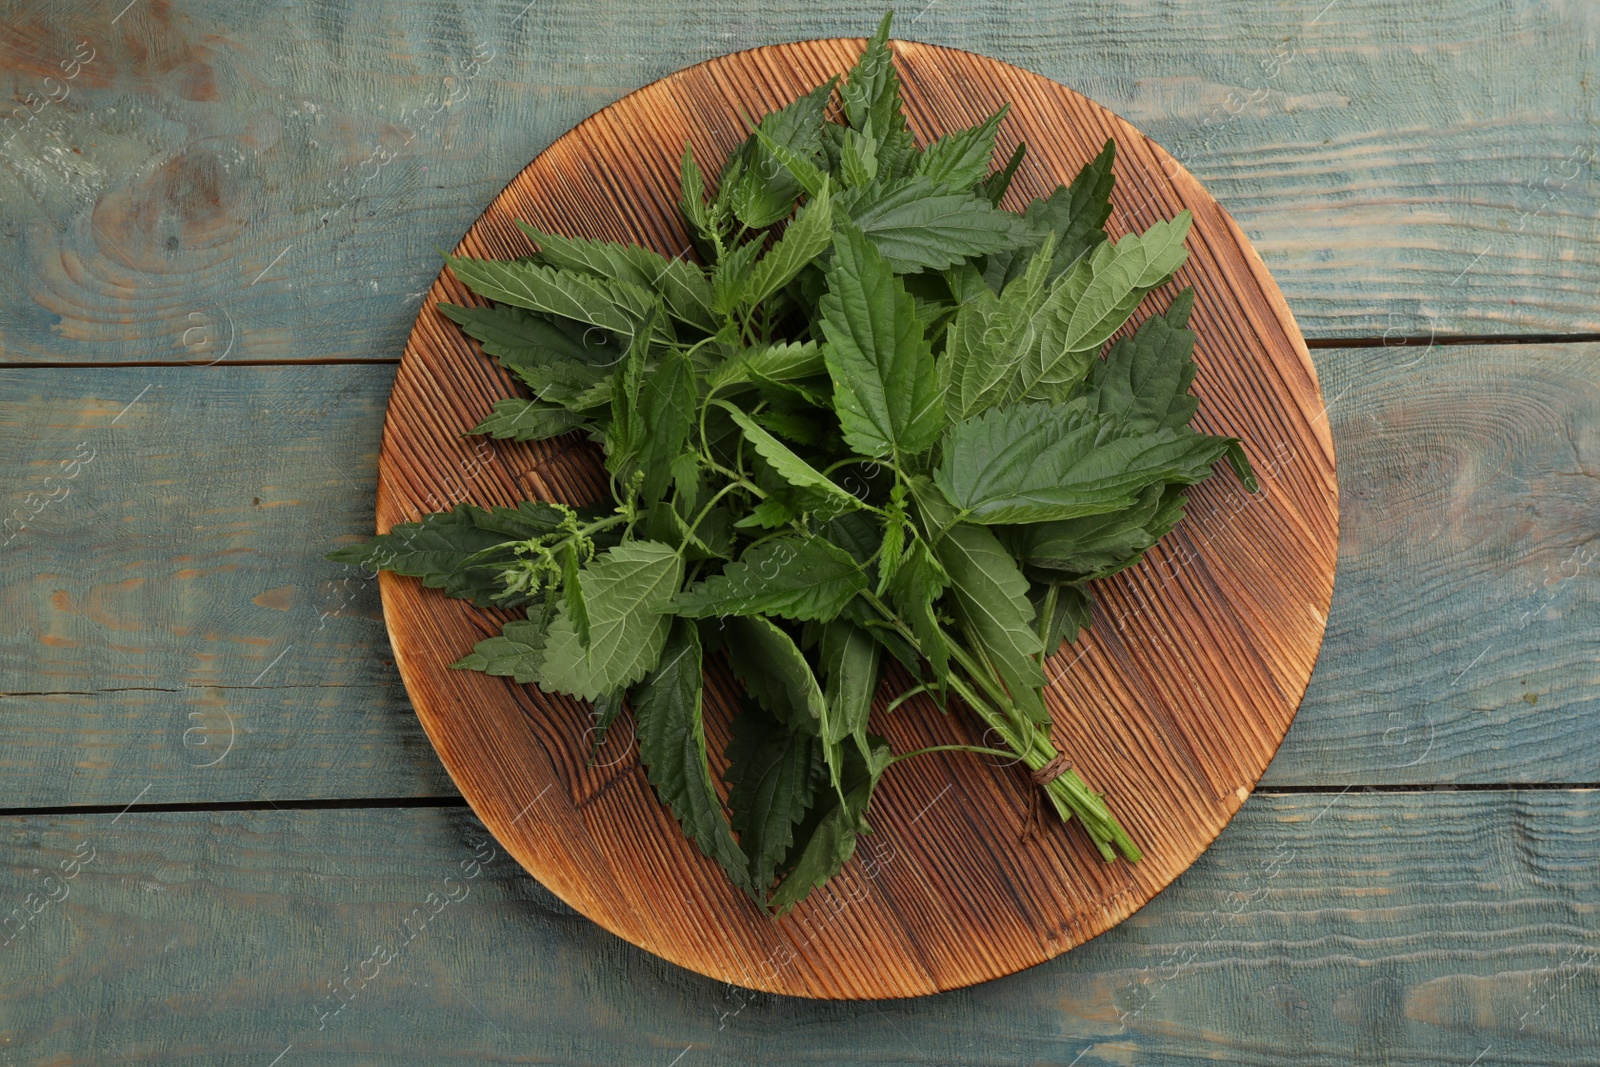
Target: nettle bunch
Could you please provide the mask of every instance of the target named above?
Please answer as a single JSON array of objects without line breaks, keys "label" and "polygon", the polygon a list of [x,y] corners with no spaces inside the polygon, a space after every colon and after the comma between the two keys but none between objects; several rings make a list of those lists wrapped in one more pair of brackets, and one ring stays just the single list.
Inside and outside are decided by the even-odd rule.
[{"label": "nettle bunch", "polygon": [[[1225,456],[1249,490],[1256,487],[1237,439],[1193,431],[1191,290],[1101,352],[1142,301],[1184,263],[1188,213],[1112,243],[1106,236],[1114,147],[1110,141],[1071,183],[1013,213],[998,206],[1025,148],[990,172],[1004,108],[982,123],[918,147],[904,119],[884,21],[841,86],[836,78],[761,120],[724,165],[712,196],[691,151],[681,158],[682,207],[700,262],[522,227],[539,251],[509,262],[450,257],[453,273],[491,306],[439,308],[528,386],[533,397],[502,400],[473,432],[528,442],[580,430],[602,448],[613,499],[593,508],[527,501],[514,508],[462,505],[333,554],[335,560],[387,568],[479,605],[528,610],[456,664],[594,702],[600,735],[627,704],[650,781],[689,837],[756,901],[781,915],[841,869],[865,831],[872,794],[899,755],[868,726],[888,661],[899,662],[915,682],[876,709],[880,720],[920,693],[942,708],[963,705],[1004,748],[945,746],[1021,759],[1061,820],[1075,817],[1105,858],[1139,859],[1139,850],[1051,740],[1044,661],[1090,623],[1090,583],[1131,565],[1182,518],[1185,492]],[[721,654],[744,687],[726,756],[726,801],[713,779],[701,711],[705,661]]]}]

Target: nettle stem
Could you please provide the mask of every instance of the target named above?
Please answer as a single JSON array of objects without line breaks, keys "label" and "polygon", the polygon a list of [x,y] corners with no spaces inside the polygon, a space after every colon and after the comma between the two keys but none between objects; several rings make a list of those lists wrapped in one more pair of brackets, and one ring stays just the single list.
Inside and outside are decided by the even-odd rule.
[{"label": "nettle stem", "polygon": [[[1008,696],[965,649],[949,641],[950,652],[965,674],[950,672],[950,686],[977,715],[1000,736],[1010,750],[1033,772],[1041,770],[1059,755],[1046,728],[1006,713],[1013,706]],[[1112,860],[1119,853],[1130,861],[1138,861],[1143,855],[1117,821],[1100,794],[1094,793],[1074,769],[1069,768],[1041,787],[1063,822],[1076,816],[1104,859]],[[910,626],[876,596],[863,594],[884,619],[917,648]]]}]

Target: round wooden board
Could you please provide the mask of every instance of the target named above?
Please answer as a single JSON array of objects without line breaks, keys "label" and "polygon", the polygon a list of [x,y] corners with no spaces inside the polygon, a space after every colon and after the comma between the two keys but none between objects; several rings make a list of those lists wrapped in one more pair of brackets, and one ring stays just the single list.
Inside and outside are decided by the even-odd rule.
[{"label": "round wooden board", "polygon": [[[1187,519],[1136,567],[1098,585],[1094,626],[1047,665],[1057,740],[1146,852],[1142,863],[1103,862],[1072,823],[1024,833],[1032,786],[1020,769],[966,754],[938,754],[897,765],[874,796],[869,835],[843,874],[780,922],[766,917],[684,838],[649,786],[625,721],[592,767],[589,707],[482,674],[446,668],[506,619],[385,572],[380,587],[396,660],[423,725],[463,796],[513,857],[561,899],[627,941],[692,970],[744,987],[823,999],[900,997],[948,990],[1015,972],[1055,956],[1127,918],[1195,860],[1243,803],[1285,734],[1308,682],[1323,636],[1337,553],[1335,457],[1314,367],[1278,289],[1240,229],[1185,170],[1130,124],[1064,86],[995,60],[941,47],[895,42],[909,120],[920,141],[981,120],[1009,100],[1000,148],[1025,140],[1030,150],[1006,200],[1013,208],[1071,178],[1111,135],[1118,142],[1112,237],[1191,209],[1190,257],[1175,283],[1148,299],[1138,318],[1164,307],[1183,284],[1196,287],[1198,428],[1242,437],[1262,487],[1251,497],[1224,467],[1191,492]],[[460,243],[459,254],[504,258],[533,251],[512,221],[520,217],[549,232],[642,243],[668,255],[689,247],[677,210],[677,163],[686,139],[711,175],[742,136],[741,111],[757,117],[850,66],[865,42],[841,39],[765,47],[704,62],[630,94],[563,135],[500,193]],[[593,449],[570,438],[526,446],[461,437],[498,399],[519,394],[513,380],[434,308],[434,302],[479,303],[447,271],[436,280],[408,341],[390,401],[380,460],[378,530],[454,503],[507,504],[531,496],[587,504],[604,491]],[[981,741],[968,714],[919,706],[872,722],[896,748]],[[715,771],[728,731],[730,676],[714,668],[706,705]]]}]

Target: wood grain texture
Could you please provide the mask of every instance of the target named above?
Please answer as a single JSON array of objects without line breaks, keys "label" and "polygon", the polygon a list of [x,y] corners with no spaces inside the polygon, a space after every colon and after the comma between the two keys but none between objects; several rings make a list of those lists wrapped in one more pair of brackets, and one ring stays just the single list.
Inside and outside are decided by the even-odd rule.
[{"label": "wood grain texture", "polygon": [[[1600,705],[1600,401],[1600,345],[1366,349],[1346,353],[1323,384],[1341,464],[1341,555],[1324,650],[1300,712],[1264,783],[1582,782],[1600,782],[1600,737],[1592,727]],[[1558,739],[1544,734],[1554,716],[1571,723]]]},{"label": "wood grain texture", "polygon": [[[208,0],[137,4],[115,23],[95,4],[10,1],[0,8],[0,75],[15,102],[49,91],[42,81],[82,40],[98,51],[61,103],[46,106],[0,152],[0,232],[16,244],[0,266],[0,285],[20,298],[0,309],[0,361],[387,358],[399,347],[438,262],[487,200],[552,139],[618,96],[701,59],[761,44],[864,33],[862,11],[807,3],[663,0],[600,7],[569,0],[438,6],[331,0],[266,10]],[[1342,0],[1336,4],[1244,0],[1220,6],[1203,0],[965,0],[901,12],[900,33],[1009,60],[1079,90],[1137,124],[1188,166],[1238,219],[1270,266],[1309,338],[1600,330],[1593,293],[1600,288],[1595,19],[1580,0],[1497,5],[1475,0]],[[469,85],[464,77],[479,43],[494,53]]]},{"label": "wood grain texture", "polygon": [[[1146,854],[1138,865],[1102,863],[1085,837],[1062,826],[1019,840],[1032,786],[1021,775],[946,754],[898,768],[874,800],[871,843],[916,857],[910,864],[879,864],[869,850],[782,921],[763,914],[680,832],[634,760],[587,768],[588,706],[449,665],[476,639],[499,630],[491,615],[387,572],[379,580],[396,661],[423,724],[457,786],[507,849],[557,895],[619,936],[691,969],[766,991],[835,999],[919,995],[991,979],[1049,959],[1127,917],[1194,860],[1242,803],[1279,744],[1304,690],[1324,631],[1337,541],[1337,492],[1331,443],[1313,367],[1281,295],[1234,223],[1187,173],[1131,126],[1061,85],[975,54],[902,42],[895,47],[908,120],[921,141],[980,121],[1010,101],[1003,137],[1030,144],[1007,201],[1018,206],[1068,180],[1112,136],[1118,144],[1113,236],[1192,210],[1190,257],[1169,291],[1195,286],[1197,426],[1243,439],[1264,484],[1252,502],[1228,475],[1211,478],[1191,495],[1193,515],[1138,566],[1103,584],[1096,597],[1119,625],[1098,628],[1046,665],[1055,738]],[[691,67],[630,95],[577,127],[531,163],[485,211],[456,252],[505,259],[532,251],[513,219],[553,232],[642,243],[670,255],[690,246],[677,209],[677,163],[686,139],[712,170],[742,138],[738,113],[764,114],[851,66],[865,42],[839,39],[752,50]],[[391,397],[379,462],[378,529],[432,510],[476,456],[463,434],[499,397],[518,395],[511,378],[435,309],[435,302],[477,302],[453,276],[440,275],[409,339]],[[474,502],[507,504],[528,496],[590,504],[603,490],[594,451],[569,438],[494,451],[472,491]],[[899,750],[982,741],[970,720],[921,703],[874,725]],[[707,690],[708,745],[718,752],[736,701],[729,675],[710,671]],[[839,896],[857,891],[865,877],[881,888],[834,924]],[[795,962],[769,975],[758,964],[775,952]]]},{"label": "wood grain texture", "polygon": [[[1592,1064],[1600,1050],[1600,928],[1593,856],[1600,845],[1600,792],[1365,794],[1355,792],[1251,798],[1210,851],[1138,915],[1079,950],[994,983],[913,1001],[830,1003],[749,993],[684,971],[631,947],[576,915],[499,853],[466,879],[484,828],[463,810],[316,811],[11,817],[0,822],[8,848],[0,865],[0,921],[32,893],[68,894],[35,914],[0,951],[0,1062],[71,1067],[117,1063],[259,1067],[297,1063],[338,1067],[527,1064],[723,1067],[817,1065],[1016,1067],[1020,1064],[1287,1067],[1440,1067]],[[44,887],[44,875],[93,850],[94,860],[72,881]],[[378,969],[363,966],[380,943],[399,958]],[[434,913],[428,893],[460,899]]]},{"label": "wood grain texture", "polygon": [[[375,582],[321,558],[325,546],[370,535],[381,412],[393,379],[390,367],[227,368],[0,371],[0,449],[8,479],[0,504],[8,516],[86,439],[101,453],[7,548],[0,577],[0,731],[0,806],[122,803],[149,782],[151,802],[435,795],[455,792],[410,710],[391,659]],[[1591,562],[1600,482],[1590,476],[1600,452],[1600,344],[1317,350],[1341,476],[1341,552],[1325,642],[1296,721],[1262,781],[1270,786],[1594,781],[1596,763],[1594,646],[1600,645],[1600,581]],[[227,714],[238,724],[237,742],[224,762],[202,770],[231,735]],[[120,410],[152,381],[155,387],[114,424]],[[177,544],[203,566],[164,557]],[[191,645],[178,632],[216,636]]]},{"label": "wood grain texture", "polygon": [[147,784],[146,804],[336,796],[432,795],[453,792],[407,708],[382,627],[374,577],[324,559],[325,552],[369,528],[380,417],[392,367],[218,368],[0,371],[0,452],[5,458],[4,520],[25,522],[0,534],[0,719],[0,806],[125,803]]}]

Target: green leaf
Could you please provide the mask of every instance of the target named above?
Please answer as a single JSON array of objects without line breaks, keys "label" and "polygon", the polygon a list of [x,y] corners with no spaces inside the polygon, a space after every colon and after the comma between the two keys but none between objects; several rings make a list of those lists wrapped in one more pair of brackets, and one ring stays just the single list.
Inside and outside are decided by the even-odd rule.
[{"label": "green leaf", "polygon": [[470,336],[480,341],[485,354],[496,357],[503,366],[520,374],[523,366],[566,365],[601,368],[614,363],[620,354],[620,349],[604,331],[566,320],[551,320],[522,308],[499,304],[488,307],[457,306],[439,302],[438,310],[461,327]]},{"label": "green leaf", "polygon": [[771,897],[769,905],[777,916],[786,914],[812,891],[833,878],[853,856],[859,835],[871,831],[865,819],[872,793],[890,762],[891,748],[880,738],[875,738],[863,753],[850,752],[843,776],[842,799],[830,794],[819,794],[817,803],[795,835],[797,842],[785,862],[788,872]]},{"label": "green leaf", "polygon": [[1054,311],[1063,324],[1059,342],[1064,353],[1097,350],[1125,322],[1142,295],[1163,282],[1183,264],[1187,255],[1183,242],[1193,218],[1186,209],[1172,220],[1157,222],[1141,235],[1130,235],[1112,245],[1109,241],[1098,246],[1088,260],[1088,284],[1075,299],[1062,302]]},{"label": "green leaf", "polygon": [[[1036,609],[1034,626],[1041,636],[1042,647],[1041,658],[1047,658],[1056,653],[1062,645],[1075,639],[1081,630],[1088,627],[1092,621],[1092,597],[1088,589],[1078,585],[1065,583],[1036,584],[1029,593]],[[1051,611],[1048,623],[1042,615],[1046,607]],[[1053,587],[1055,594],[1053,604],[1049,593]]]},{"label": "green leaf", "polygon": [[771,384],[781,386],[828,374],[819,344],[813,340],[800,343],[780,343],[742,350],[733,357],[717,365],[708,376],[709,387],[719,390],[743,384]]},{"label": "green leaf", "polygon": [[772,615],[795,620],[828,620],[838,615],[845,603],[867,588],[867,576],[850,554],[815,535],[777,536],[752,547],[722,572],[678,594],[673,601],[674,610],[685,617],[702,618],[726,615]]},{"label": "green leaf", "polygon": [[570,539],[565,542],[561,551],[562,561],[562,582],[563,602],[581,646],[588,649],[591,641],[591,629],[580,569],[580,563],[576,541]]},{"label": "green leaf", "polygon": [[741,410],[722,401],[712,402],[725,409],[758,454],[770,464],[775,472],[788,483],[799,488],[821,490],[839,502],[852,508],[861,506],[860,500],[811,466]]},{"label": "green leaf", "polygon": [[715,313],[719,316],[727,316],[737,306],[743,302],[745,289],[749,282],[754,262],[765,244],[759,240],[752,240],[729,251],[716,265],[712,273],[713,305]]},{"label": "green leaf", "polygon": [[1006,103],[982,123],[941,137],[929,144],[918,160],[916,172],[936,183],[943,183],[958,188],[971,188],[983,179],[989,171],[999,127],[1010,107]]},{"label": "green leaf", "polygon": [[717,321],[713,315],[711,287],[702,267],[675,257],[670,259],[636,244],[628,245],[548,234],[521,220],[516,221],[520,229],[540,246],[539,259],[556,268],[589,273],[605,279],[628,284],[660,294],[668,311],[677,319],[710,333],[717,329]]},{"label": "green leaf", "polygon": [[1195,292],[1188,287],[1179,294],[1166,314],[1150,316],[1131,336],[1118,340],[1108,350],[1105,360],[1095,363],[1090,370],[1088,396],[1096,411],[1119,416],[1132,424],[1186,428],[1198,407],[1198,399],[1188,394],[1197,369],[1191,357],[1196,337],[1185,325]]},{"label": "green leaf", "polygon": [[535,441],[557,436],[583,425],[587,420],[581,415],[570,411],[563,407],[519,398],[510,398],[494,402],[492,413],[467,433],[488,435],[498,439],[510,438],[519,441]]},{"label": "green leaf", "polygon": [[[482,510],[463,503],[452,510],[427,515],[417,522],[395,524],[387,534],[376,536],[363,543],[344,546],[327,554],[328,560],[420,578],[424,587],[443,590],[449,596],[470,600],[479,608],[500,604],[516,606],[498,599],[504,589],[498,579],[499,564],[468,566],[468,559],[506,542],[507,536],[478,527],[474,516]],[[502,559],[513,558],[508,547]]]},{"label": "green leaf", "polygon": [[1003,168],[991,174],[976,186],[974,190],[975,194],[988,200],[994,205],[998,207],[1009,187],[1010,183],[1026,154],[1026,144],[1020,141],[1015,147],[1006,164]]},{"label": "green leaf", "polygon": [[673,623],[658,665],[632,692],[640,758],[659,797],[670,807],[686,835],[696,842],[702,853],[718,861],[737,885],[748,889],[749,861],[735,841],[711,779],[702,714],[703,676],[701,644],[694,624],[681,620]]},{"label": "green leaf", "polygon": [[894,68],[892,52],[887,45],[888,33],[892,12],[887,12],[856,63],[847,74],[841,93],[844,115],[850,128],[863,132],[870,129],[881,144],[899,134],[910,139],[902,109],[898,75]]},{"label": "green leaf", "polygon": [[927,269],[942,270],[963,261],[1005,249],[1029,233],[1016,215],[995,208],[987,199],[918,176],[899,182],[874,185],[862,191],[868,195],[853,197],[848,210],[854,223],[898,274],[912,273]]},{"label": "green leaf", "polygon": [[[648,327],[634,335],[628,347],[625,359],[613,374],[610,400],[611,416],[604,443],[607,469],[626,485],[637,468],[639,455],[645,444],[643,417],[641,411],[641,394],[645,378],[650,331]],[[650,314],[652,322],[656,314],[653,309]]]},{"label": "green leaf", "polygon": [[808,662],[788,634],[763,616],[735,617],[726,619],[726,635],[730,663],[750,694],[765,708],[794,731],[821,735],[827,718],[827,707],[823,693]]},{"label": "green leaf", "polygon": [[896,611],[911,627],[921,653],[927,659],[940,686],[945,685],[949,672],[949,648],[933,607],[949,584],[949,577],[923,540],[919,539],[911,545],[886,590],[889,601]]},{"label": "green leaf", "polygon": [[[1035,609],[1028,597],[1029,585],[1012,556],[987,528],[956,521],[933,544],[935,556],[950,580],[954,613],[964,633],[994,669],[1017,711],[1030,721],[1046,724],[1050,718],[1040,693],[1045,681],[1038,657],[1042,645],[1034,625]],[[923,483],[915,498],[934,528],[945,528],[954,510],[937,496],[937,490]]]},{"label": "green leaf", "polygon": [[1052,280],[1069,269],[1107,238],[1103,228],[1111,210],[1110,195],[1113,185],[1114,142],[1108,140],[1101,153],[1083,167],[1069,186],[1058,186],[1049,196],[1032,200],[1022,214],[1024,231],[1012,246],[986,257],[982,273],[992,289],[998,292],[1023,269],[1040,241],[1052,234],[1056,237],[1056,246],[1048,276]]},{"label": "green leaf", "polygon": [[738,520],[733,524],[735,528],[748,529],[752,528],[771,529],[778,529],[788,525],[797,517],[797,513],[784,501],[773,497],[769,497],[754,506],[748,515]]},{"label": "green leaf", "polygon": [[859,188],[870,184],[878,174],[877,142],[870,134],[847,128],[844,133],[841,147],[840,172],[843,183],[849,188]]},{"label": "green leaf", "polygon": [[629,282],[613,281],[584,272],[559,269],[526,262],[507,262],[447,256],[447,262],[457,277],[479,295],[533,311],[564,317],[631,338],[657,301],[653,293]]},{"label": "green leaf", "polygon": [[741,303],[755,305],[780,289],[796,276],[800,270],[831,246],[833,227],[832,201],[826,182],[821,191],[807,203],[774,246],[754,266],[740,296]]},{"label": "green leaf", "polygon": [[762,229],[790,215],[803,183],[784,164],[786,160],[810,160],[821,150],[823,115],[837,78],[823,84],[786,106],[767,113],[752,130],[751,135],[737,151],[743,161],[726,196],[719,189],[719,197],[739,221],[751,229]]},{"label": "green leaf", "polygon": [[778,866],[793,845],[795,825],[801,821],[826,778],[818,740],[809,734],[795,732],[760,709],[748,707],[733,719],[732,739],[727,750],[729,797],[733,828],[739,835],[739,844],[749,861],[749,885],[758,900],[765,900]]},{"label": "green leaf", "polygon": [[540,672],[547,635],[547,627],[536,620],[515,620],[505,624],[500,635],[477,642],[472,652],[450,666],[454,669],[469,669],[497,676],[509,676],[519,683],[525,684],[540,681]]},{"label": "green leaf", "polygon": [[1045,278],[1051,259],[1055,240],[1050,236],[1033,257],[1027,270],[1009,283],[999,297],[980,284],[969,299],[961,304],[947,331],[945,351],[939,363],[945,391],[945,405],[952,418],[965,419],[1003,401],[1024,369],[1037,361],[1038,331],[1036,324],[1045,296]]},{"label": "green leaf", "polygon": [[590,643],[584,648],[565,604],[560,608],[550,628],[540,679],[541,688],[592,700],[602,694],[639,681],[656,663],[670,627],[670,600],[682,581],[683,561],[669,546],[644,540],[624,543],[596,556],[580,573],[590,622]]},{"label": "green leaf", "polygon": [[1082,168],[1069,186],[1058,186],[1049,196],[1031,202],[1024,213],[1025,220],[1036,228],[1054,234],[1057,238],[1055,256],[1049,277],[1054,278],[1107,239],[1103,228],[1111,213],[1110,195],[1114,185],[1115,142],[1108,138],[1100,153]]},{"label": "green leaf", "polygon": [[1079,582],[1106,577],[1130,566],[1182,519],[1186,497],[1179,486],[1159,483],[1148,486],[1130,507],[1101,514],[1043,523],[1018,525],[997,530],[997,535],[1019,561],[1030,567],[1049,570]]},{"label": "green leaf", "polygon": [[813,162],[811,158],[774,139],[758,126],[751,134],[792,177],[796,185],[812,196],[818,195],[828,180],[828,173]]},{"label": "green leaf", "polygon": [[1022,364],[1007,394],[1006,401],[1059,399],[1071,393],[1095,361],[1095,353],[1124,322],[1149,290],[1165,281],[1187,257],[1181,242],[1189,224],[1187,211],[1172,224],[1156,223],[1144,236],[1129,236],[1114,245],[1104,244],[1056,281],[1035,318],[1039,340]]},{"label": "green leaf", "polygon": [[679,351],[670,351],[657,361],[640,389],[638,405],[639,423],[637,446],[637,467],[645,473],[640,497],[648,503],[654,503],[663,497],[672,479],[673,465],[685,452],[696,416],[698,399],[694,371],[689,359]]},{"label": "green leaf", "polygon": [[1148,485],[1162,481],[1192,483],[1207,476],[1211,464],[1225,452],[1227,439],[1165,429],[1139,431],[1102,416],[1088,414],[1081,404],[1028,403],[994,409],[955,425],[947,436],[943,461],[935,473],[935,482],[972,522],[987,524],[1038,522],[1098,514],[1130,507]]},{"label": "green leaf", "polygon": [[922,452],[935,443],[945,418],[931,351],[916,318],[913,301],[889,265],[858,231],[842,230],[835,239],[833,261],[828,272],[828,289],[821,301],[822,330],[827,340],[822,350],[835,388],[835,405],[847,444],[865,456],[907,456]]},{"label": "green leaf", "polygon": [[824,694],[829,710],[825,743],[836,744],[854,736],[864,746],[872,702],[878,686],[881,654],[880,646],[869,634],[846,619],[836,618],[824,625],[821,642],[821,660],[825,683]]},{"label": "green leaf", "polygon": [[680,160],[680,192],[679,209],[691,228],[697,249],[704,256],[715,252],[716,245],[712,238],[715,230],[715,225],[705,201],[705,185],[703,175],[694,159],[691,146],[686,142],[684,152]]},{"label": "green leaf", "polygon": [[566,506],[531,500],[522,500],[513,508],[494,506],[485,509],[470,505],[459,505],[457,510],[462,510],[479,529],[522,540],[531,539],[558,531],[569,515],[575,512],[581,517],[593,518],[595,514],[586,509],[573,509]]}]

